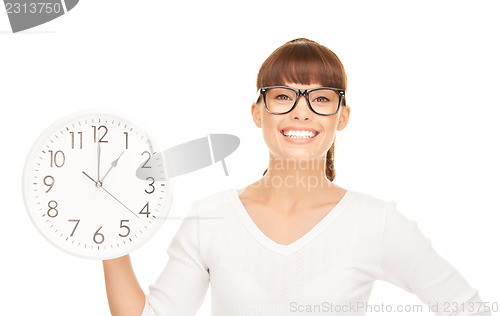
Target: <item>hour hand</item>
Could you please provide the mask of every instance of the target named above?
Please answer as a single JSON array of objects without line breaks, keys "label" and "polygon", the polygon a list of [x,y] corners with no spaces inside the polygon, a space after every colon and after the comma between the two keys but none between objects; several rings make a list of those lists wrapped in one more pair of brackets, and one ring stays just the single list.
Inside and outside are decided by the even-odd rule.
[{"label": "hour hand", "polygon": [[118,156],[118,158],[111,163],[111,166],[100,181],[103,182],[106,177],[111,170],[112,168],[117,166],[118,161],[122,155],[123,155],[124,151]]}]

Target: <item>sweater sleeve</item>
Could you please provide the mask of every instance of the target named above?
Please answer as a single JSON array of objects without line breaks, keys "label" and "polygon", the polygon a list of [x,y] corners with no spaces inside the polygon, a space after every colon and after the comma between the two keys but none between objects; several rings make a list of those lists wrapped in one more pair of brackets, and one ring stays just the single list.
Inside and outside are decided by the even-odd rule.
[{"label": "sweater sleeve", "polygon": [[199,248],[199,221],[196,215],[196,201],[191,208],[190,216],[184,218],[176,234],[173,238],[167,252],[169,259],[165,267],[154,284],[149,286],[150,293],[146,296],[146,301],[142,316],[194,315],[201,305],[205,297],[209,283],[209,275],[208,268],[201,258]]},{"label": "sweater sleeve", "polygon": [[483,305],[477,289],[471,287],[457,270],[433,249],[430,239],[423,235],[416,222],[408,219],[397,210],[396,202],[390,200],[387,204],[381,250],[380,265],[383,280],[390,282],[403,289],[416,295],[423,302],[431,307],[430,311],[438,315],[477,315],[488,316],[492,313]]}]

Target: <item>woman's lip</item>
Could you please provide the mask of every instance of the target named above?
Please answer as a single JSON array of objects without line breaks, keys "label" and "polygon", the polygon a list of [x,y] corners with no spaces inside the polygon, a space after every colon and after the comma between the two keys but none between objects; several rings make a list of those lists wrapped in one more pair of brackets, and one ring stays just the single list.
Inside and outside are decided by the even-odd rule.
[{"label": "woman's lip", "polygon": [[294,126],[290,126],[283,128],[279,131],[282,133],[283,133],[283,131],[287,130],[304,131],[308,131],[313,132],[317,134],[319,134],[319,132],[317,130],[310,128]]}]

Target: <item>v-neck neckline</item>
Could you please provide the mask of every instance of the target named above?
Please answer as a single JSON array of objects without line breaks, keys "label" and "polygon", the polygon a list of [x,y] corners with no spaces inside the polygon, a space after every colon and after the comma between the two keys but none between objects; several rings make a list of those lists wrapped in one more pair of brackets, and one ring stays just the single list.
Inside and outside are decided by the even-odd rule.
[{"label": "v-neck neckline", "polygon": [[350,190],[346,191],[338,203],[311,229],[301,237],[290,244],[286,245],[277,243],[262,232],[252,219],[243,204],[239,196],[237,188],[233,187],[231,190],[233,195],[233,204],[236,210],[238,216],[251,235],[263,246],[270,250],[283,255],[288,255],[298,250],[303,247],[309,242],[315,238],[320,234],[344,212],[349,203],[354,198],[354,192]]}]

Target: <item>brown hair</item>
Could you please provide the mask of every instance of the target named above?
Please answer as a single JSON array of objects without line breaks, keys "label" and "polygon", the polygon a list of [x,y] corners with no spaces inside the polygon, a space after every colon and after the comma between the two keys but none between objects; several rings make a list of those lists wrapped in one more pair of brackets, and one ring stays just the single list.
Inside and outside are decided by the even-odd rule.
[{"label": "brown hair", "polygon": [[[326,47],[306,38],[297,38],[286,43],[278,48],[265,60],[260,69],[257,78],[257,90],[263,87],[269,86],[282,85],[286,83],[293,83],[306,84],[317,83],[327,87],[338,88],[346,90],[347,86],[347,79],[344,68],[340,60],[335,53]],[[335,177],[334,160],[335,140],[326,155],[326,175],[329,180],[333,181]],[[341,106],[346,106],[345,97]],[[262,174],[265,175],[268,169]]]}]

